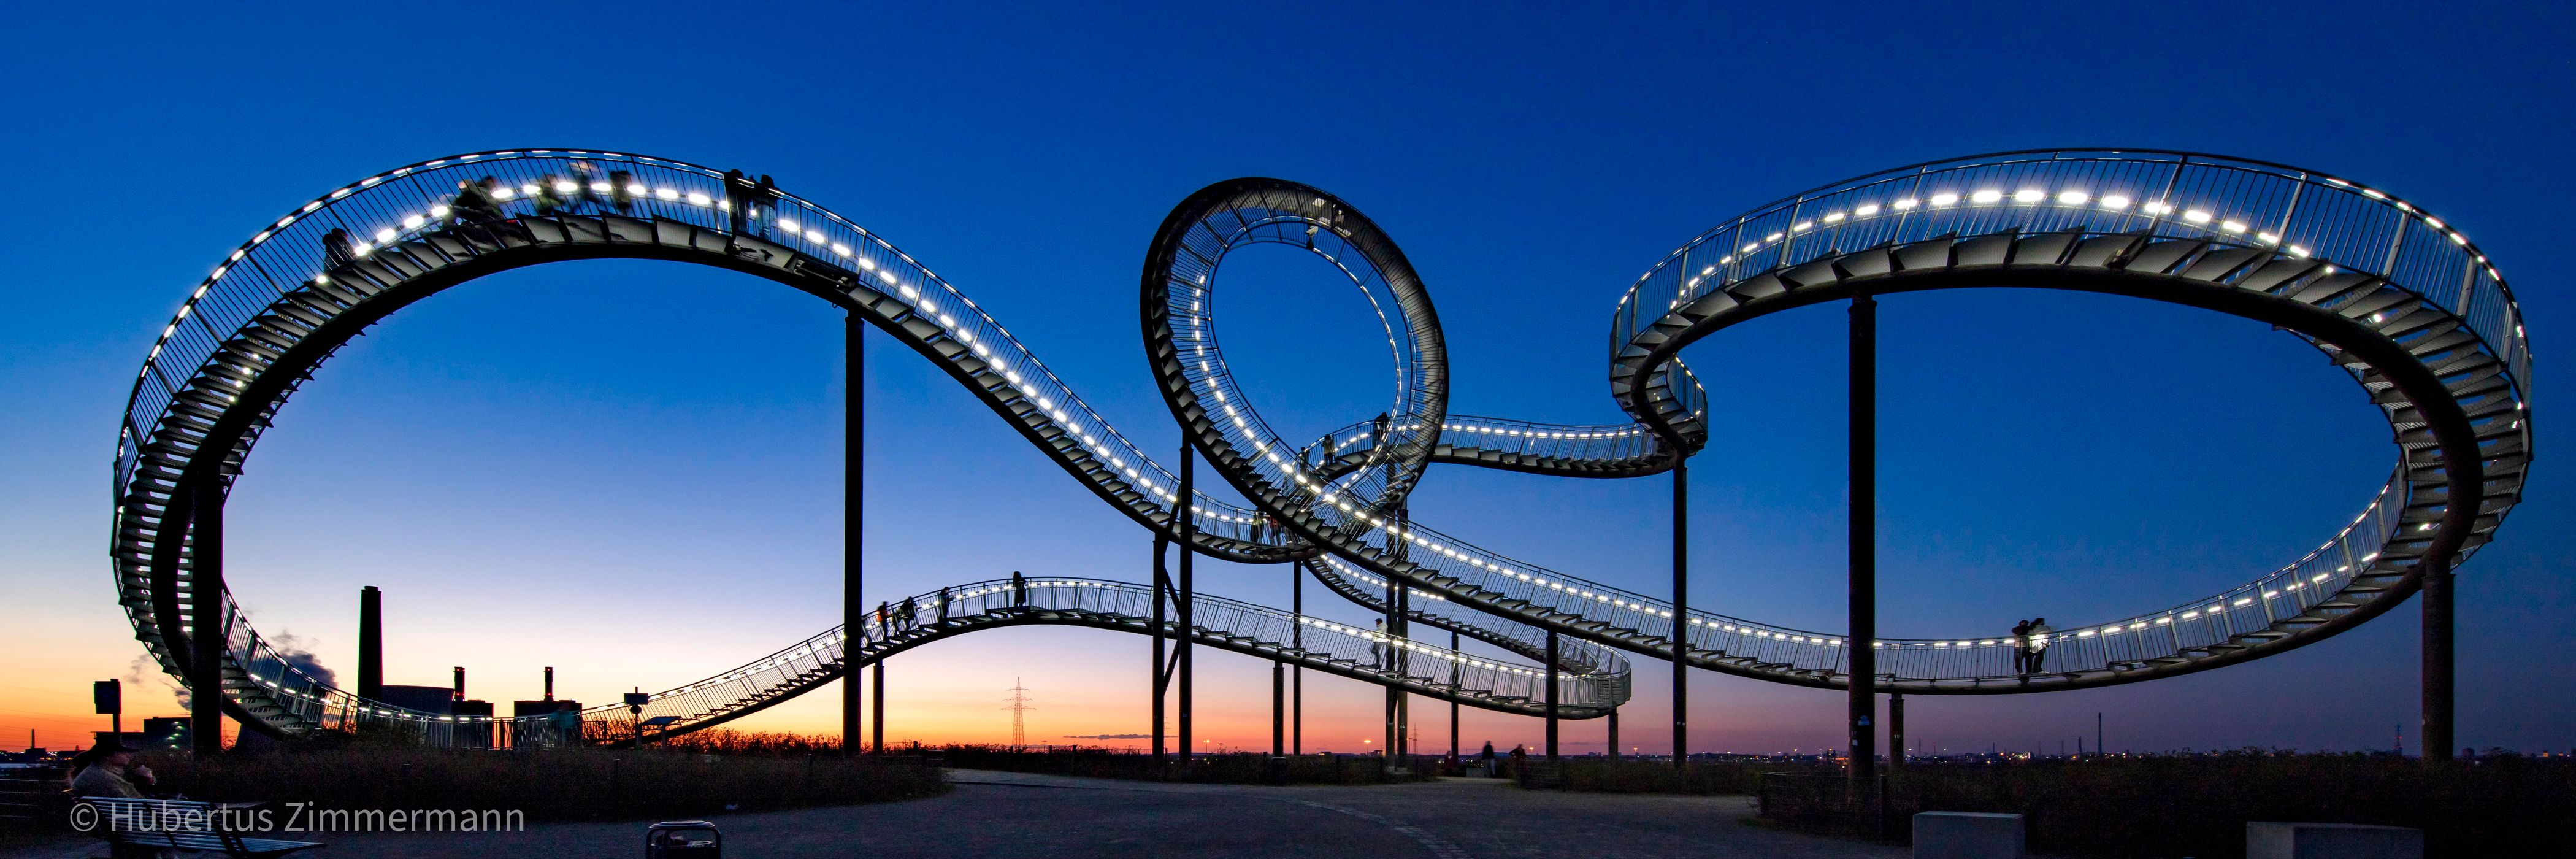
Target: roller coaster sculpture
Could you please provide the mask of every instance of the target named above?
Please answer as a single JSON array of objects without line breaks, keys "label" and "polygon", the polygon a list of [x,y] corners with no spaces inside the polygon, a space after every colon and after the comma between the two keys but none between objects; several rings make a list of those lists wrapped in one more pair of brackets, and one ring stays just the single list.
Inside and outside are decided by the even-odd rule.
[{"label": "roller coaster sculpture", "polygon": [[[984,308],[873,232],[792,193],[749,199],[718,170],[649,156],[585,150],[507,150],[439,158],[372,175],[286,212],[227,255],[184,302],[140,369],[118,439],[112,554],[119,597],[142,643],[183,684],[208,650],[219,663],[224,711],[254,730],[287,738],[381,723],[442,739],[461,718],[410,711],[317,680],[257,633],[219,587],[200,605],[199,562],[221,556],[221,505],[252,446],[302,380],[376,320],[447,288],[507,269],[584,258],[685,261],[765,277],[823,298],[929,359],[1083,485],[1150,532],[1184,536],[1198,555],[1256,564],[1298,563],[1332,592],[1381,612],[1396,587],[1403,618],[1489,643],[1520,659],[1494,659],[1240,602],[1198,597],[1188,617],[1154,625],[1150,586],[1040,575],[1023,594],[1002,582],[973,582],[905,601],[915,612],[828,630],[724,673],[653,694],[645,716],[677,716],[676,733],[736,719],[924,643],[989,627],[1052,623],[1162,635],[1492,710],[1586,718],[1607,714],[1630,695],[1625,653],[1680,659],[1697,668],[1801,686],[1844,688],[1850,648],[1871,647],[1881,691],[2001,695],[2096,687],[2208,670],[2317,642],[2385,612],[2486,543],[2517,499],[2530,454],[2529,357],[2519,312],[2496,267],[2451,225],[2379,189],[2295,167],[2197,154],[2130,150],[2013,152],[1922,164],[1820,186],[1731,218],[1669,254],[1623,292],[1614,307],[1607,366],[1622,424],[1558,425],[1451,413],[1443,334],[1427,288],[1389,236],[1348,202],[1298,182],[1244,178],[1207,187],[1180,203],[1153,239],[1141,284],[1143,334],[1153,379],[1193,447],[1244,502],[1193,491],[1176,531],[1182,479],[1106,422]],[[1517,560],[1411,521],[1404,500],[1434,462],[1570,477],[1621,478],[1666,473],[1713,438],[1735,435],[1678,357],[1683,346],[1760,315],[1870,294],[1997,286],[2077,290],[2173,302],[2267,322],[2316,346],[2384,409],[2399,451],[2391,477],[2347,525],[2304,556],[2211,596],[2057,632],[2043,673],[2017,671],[2014,641],[1987,636],[1848,639],[1689,607]],[[1360,290],[1384,322],[1398,374],[1386,414],[1308,441],[1269,429],[1218,349],[1212,298],[1226,254],[1262,242],[1308,250]],[[496,176],[493,210],[452,212],[456,183]],[[623,721],[614,704],[584,718]]]}]

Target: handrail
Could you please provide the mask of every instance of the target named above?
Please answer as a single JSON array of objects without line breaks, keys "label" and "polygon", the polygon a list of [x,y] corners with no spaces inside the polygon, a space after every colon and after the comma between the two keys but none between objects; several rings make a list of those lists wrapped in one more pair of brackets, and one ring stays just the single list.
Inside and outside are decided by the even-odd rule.
[{"label": "handrail", "polygon": [[[1152,589],[1145,585],[1074,578],[1042,577],[974,581],[889,602],[896,610],[864,619],[856,663],[844,664],[851,645],[840,625],[710,677],[651,693],[642,713],[633,715],[622,702],[579,710],[579,723],[622,724],[664,715],[681,720],[652,736],[669,736],[732,718],[751,705],[774,702],[928,640],[993,628],[989,621],[1106,626],[1150,634]],[[1498,660],[1231,599],[1200,594],[1192,600],[1193,624],[1167,621],[1164,634],[1235,643],[1253,641],[1276,658],[1374,682],[1405,686],[1489,709],[1526,713],[1543,695],[1547,672],[1540,666]],[[249,630],[236,613],[226,617],[236,659],[252,682],[325,730],[348,730],[364,724],[398,726],[415,732],[469,730],[487,722],[536,736],[558,723],[556,715],[484,718],[427,713],[365,700],[310,675]],[[1628,697],[1625,669],[1559,672],[1560,705],[1574,718],[1597,716]],[[453,737],[424,734],[445,744]]]},{"label": "handrail", "polygon": [[[2526,458],[2528,350],[2511,292],[2477,247],[2440,219],[2374,188],[2278,165],[2192,154],[2070,150],[1955,159],[1847,180],[1765,206],[1704,233],[1654,266],[1621,297],[1612,327],[1612,392],[1633,423],[1577,427],[1448,413],[1445,351],[1427,292],[1392,241],[1348,204],[1297,184],[1260,179],[1226,210],[1240,219],[1166,224],[1166,280],[1147,283],[1148,342],[1162,323],[1174,409],[1250,505],[1195,492],[1188,534],[1200,551],[1259,563],[1309,559],[1336,592],[1362,601],[1401,581],[1423,617],[1527,654],[1544,630],[1580,627],[1608,646],[1654,654],[1676,626],[1667,602],[1506,557],[1395,514],[1429,462],[1457,462],[1583,476],[1655,474],[1705,443],[1716,421],[1688,367],[1653,344],[1696,323],[1684,310],[1722,291],[1860,248],[2001,230],[2166,237],[2321,261],[2382,277],[2463,324],[2478,349],[2499,359],[2514,411],[2480,424]],[[846,218],[784,191],[763,211],[734,212],[744,190],[712,168],[634,154],[544,149],[485,152],[416,163],[344,186],[288,213],[230,254],[183,303],[135,378],[114,467],[118,505],[112,541],[121,596],[147,645],[176,672],[155,617],[152,549],[186,468],[231,480],[237,461],[199,462],[195,441],[283,346],[260,330],[303,331],[354,298],[329,274],[448,245],[473,249],[472,233],[628,219],[645,230],[701,230],[727,244],[780,249],[801,277],[828,279],[831,296],[891,313],[914,348],[939,361],[1097,491],[1151,527],[1165,528],[1177,502],[1178,477],[1109,424],[992,316],[915,260]],[[1322,462],[1273,434],[1225,368],[1205,297],[1224,251],[1261,241],[1303,246],[1326,260],[1376,306],[1401,369],[1382,439],[1373,420],[1328,435]],[[2351,596],[2400,527],[2427,529],[2419,477],[2405,463],[2353,523],[2304,558],[2213,597],[2060,633],[2053,652],[2082,665],[2142,664],[2237,640]],[[1693,610],[1685,627],[1695,664],[1795,682],[1830,681],[1847,643],[1837,636]],[[1901,678],[1939,683],[2011,676],[1997,666],[2010,642],[1986,638],[1888,639],[1880,663]],[[234,617],[233,667],[279,666],[249,692],[329,716],[324,688]],[[474,224],[449,209],[454,181],[496,177],[502,224]],[[1624,672],[1624,660],[1579,636],[1559,664]],[[2511,504],[2488,498],[2481,530],[2491,530]],[[244,407],[273,413],[296,382]],[[253,420],[231,454],[245,454],[266,420]]]}]

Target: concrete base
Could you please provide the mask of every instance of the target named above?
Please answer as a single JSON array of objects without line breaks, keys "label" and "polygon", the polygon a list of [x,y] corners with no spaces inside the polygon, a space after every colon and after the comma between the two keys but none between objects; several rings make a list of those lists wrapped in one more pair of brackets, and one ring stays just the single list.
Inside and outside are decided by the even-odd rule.
[{"label": "concrete base", "polygon": [[2246,852],[2248,859],[2421,859],[2425,855],[2423,832],[2417,829],[2355,824],[2248,822],[2246,826]]},{"label": "concrete base", "polygon": [[2025,855],[2025,828],[2023,815],[1961,812],[1923,812],[1912,816],[1912,856],[1916,859],[2022,859]]}]

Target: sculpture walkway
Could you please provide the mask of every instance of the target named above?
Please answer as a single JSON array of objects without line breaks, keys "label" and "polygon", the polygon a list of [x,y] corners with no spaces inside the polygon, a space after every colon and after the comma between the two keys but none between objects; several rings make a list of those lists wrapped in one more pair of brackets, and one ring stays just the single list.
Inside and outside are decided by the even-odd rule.
[{"label": "sculpture walkway", "polygon": [[[1155,237],[1142,280],[1141,324],[1154,379],[1193,446],[1245,503],[1192,492],[1184,531],[1198,554],[1251,563],[1301,563],[1336,593],[1382,610],[1389,580],[1405,586],[1404,615],[1541,660],[1557,637],[1563,715],[1597,714],[1627,698],[1625,652],[1668,658],[1680,629],[1689,665],[1776,682],[1840,688],[1852,643],[1837,635],[1686,608],[1477,547],[1411,520],[1404,499],[1434,462],[1597,479],[1660,474],[1716,440],[1767,432],[1754,416],[1711,415],[1679,349],[1761,315],[1870,293],[1999,286],[2084,290],[2184,304],[2266,321],[2317,346],[2385,409],[2400,452],[2389,483],[2308,555],[2210,596],[2061,631],[2040,674],[2016,671],[2011,640],[1959,635],[1871,640],[1881,690],[1928,693],[2014,693],[2090,687],[2200,671],[2313,643],[2380,614],[2485,543],[2517,498],[2529,454],[2528,353],[2512,296],[2480,251],[2440,220],[2375,188],[2279,165],[2179,153],[2053,150],[1924,164],[1825,186],[1731,219],[1662,260],[1617,301],[1608,359],[1612,396],[1633,422],[1575,427],[1449,413],[1448,359],[1430,293],[1390,238],[1348,203],[1296,182],[1251,178],[1212,185],[1182,202]],[[178,677],[204,642],[222,663],[227,710],[279,735],[376,720],[435,725],[437,720],[362,699],[296,672],[223,599],[221,622],[192,640],[198,558],[220,555],[222,500],[257,438],[303,379],[375,320],[449,287],[514,267],[609,256],[691,262],[775,279],[836,304],[936,364],[1073,477],[1150,532],[1172,534],[1183,481],[1108,424],[979,305],[871,231],[789,193],[752,212],[721,171],[644,155],[523,149],[440,158],[366,178],[287,213],[228,256],[185,302],[140,372],[120,436],[113,549],[120,597],[142,641]],[[1401,374],[1387,414],[1311,441],[1282,439],[1261,420],[1226,367],[1209,301],[1225,254],[1258,242],[1306,248],[1346,277],[1379,310]],[[1360,658],[1367,634],[1300,623],[1277,611],[1202,596],[1193,641],[1494,709],[1529,713],[1534,669],[1416,648],[1404,673]],[[987,590],[948,621],[865,629],[857,663],[971,629],[1040,622],[1150,632],[1144,586],[1074,581],[1045,587],[1043,605],[995,607]],[[655,711],[703,727],[756,710],[850,670],[836,629],[734,671],[656,695]],[[457,181],[498,178],[494,213],[451,211]]]}]

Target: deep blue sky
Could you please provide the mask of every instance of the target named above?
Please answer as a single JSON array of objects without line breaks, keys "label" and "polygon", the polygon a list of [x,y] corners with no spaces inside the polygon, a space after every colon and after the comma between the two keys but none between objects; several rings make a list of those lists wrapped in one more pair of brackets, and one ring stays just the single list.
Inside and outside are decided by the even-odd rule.
[{"label": "deep blue sky", "polygon": [[[311,196],[387,167],[455,152],[527,146],[619,149],[759,172],[880,232],[985,305],[1135,439],[1176,440],[1148,389],[1133,308],[1144,244],[1170,205],[1203,184],[1248,173],[1298,179],[1345,196],[1394,233],[1433,289],[1454,359],[1452,411],[1570,422],[1613,421],[1601,347],[1615,295],[1671,247],[1739,211],[1826,181],[1932,158],[2041,146],[2175,147],[2306,165],[2387,187],[2458,225],[2495,258],[2522,300],[2539,359],[2539,471],[2500,541],[2461,570],[2461,742],[2527,748],[2576,746],[2571,500],[2552,453],[2573,441],[2550,409],[2553,347],[2576,321],[2551,252],[2568,198],[2571,16],[2553,4],[2359,6],[1684,6],[1623,11],[1533,4],[1445,8],[1201,5],[998,12],[691,6],[312,9],[276,16],[56,5],[0,11],[13,206],[0,209],[9,306],[0,330],[0,732],[70,730],[75,680],[126,674],[138,650],[113,603],[105,554],[114,430],[134,369],[187,290],[244,236]],[[486,698],[532,697],[539,665],[564,667],[567,692],[589,699],[694,680],[837,621],[843,380],[839,314],[811,298],[741,276],[665,264],[597,262],[510,273],[404,311],[329,363],[262,443],[235,498],[231,579],[271,633],[294,632],[335,665],[350,661],[357,585],[390,590],[394,681],[432,683],[466,663]],[[2096,621],[2211,593],[2301,555],[2361,507],[2393,461],[2385,422],[2315,351],[2264,326],[2174,307],[2099,297],[1994,290],[1883,301],[1883,630],[1891,635],[1990,634],[2026,615]],[[1842,629],[1844,365],[1838,308],[1770,318],[1693,347],[1723,429],[1693,470],[1693,605],[1806,628]],[[878,340],[868,385],[871,599],[1022,569],[1141,581],[1148,542],[924,363]],[[2140,686],[2056,695],[1915,701],[1914,733],[1951,748],[2054,746],[2108,711],[2114,747],[2382,747],[2416,716],[2413,606],[2353,633],[2261,663]],[[1053,705],[1032,736],[1143,730],[1145,642],[1098,632],[1019,630],[941,645],[895,665],[897,736],[991,738],[1005,724],[987,701],[1020,676]],[[1282,255],[1228,269],[1224,336],[1259,405],[1293,436],[1376,413],[1388,371],[1365,307],[1313,265]],[[1509,554],[1646,593],[1667,593],[1665,479],[1588,483],[1445,468],[1414,502],[1419,519]],[[1695,743],[1748,751],[1838,744],[1840,695],[1696,674]],[[1266,713],[1263,665],[1211,657],[1200,711],[1229,743],[1254,742]],[[1285,571],[1212,565],[1200,577],[1211,592],[1284,606]],[[1315,722],[1367,731],[1369,690],[1317,680]],[[1666,680],[1641,667],[1629,741],[1660,748]],[[1471,716],[1468,740],[1534,741],[1534,720]],[[821,727],[830,692],[752,726]]]}]

